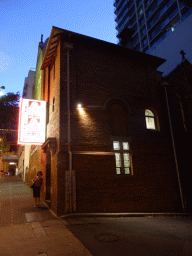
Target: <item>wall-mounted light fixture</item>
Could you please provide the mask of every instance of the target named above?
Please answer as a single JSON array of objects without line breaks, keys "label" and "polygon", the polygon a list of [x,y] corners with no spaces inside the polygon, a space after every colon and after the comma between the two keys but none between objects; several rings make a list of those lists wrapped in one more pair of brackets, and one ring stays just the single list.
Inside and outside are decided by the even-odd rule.
[{"label": "wall-mounted light fixture", "polygon": [[78,109],[82,108],[82,104],[78,104],[77,107]]}]

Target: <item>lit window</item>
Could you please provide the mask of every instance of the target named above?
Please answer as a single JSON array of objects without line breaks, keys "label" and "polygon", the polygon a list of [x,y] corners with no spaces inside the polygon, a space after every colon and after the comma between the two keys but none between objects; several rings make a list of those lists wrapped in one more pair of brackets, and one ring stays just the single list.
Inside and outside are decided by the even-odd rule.
[{"label": "lit window", "polygon": [[129,146],[128,142],[124,142],[122,143],[123,145],[123,150],[129,150]]},{"label": "lit window", "polygon": [[117,141],[113,141],[113,149],[116,150],[120,150],[120,143]]},{"label": "lit window", "polygon": [[129,153],[123,153],[124,165],[125,174],[130,174],[130,166],[131,168],[130,163],[130,157]]},{"label": "lit window", "polygon": [[147,109],[145,111],[145,117],[147,129],[154,129],[154,130],[156,129],[155,122],[155,116],[153,112],[151,110]]},{"label": "lit window", "polygon": [[121,157],[120,153],[115,153],[116,167],[116,174],[121,174]]},{"label": "lit window", "polygon": [[119,153],[115,153],[116,172],[117,175],[122,175],[122,174],[126,175],[130,175],[132,174],[131,165],[131,157],[129,151],[129,143],[127,142],[113,141],[113,149],[115,150],[119,150]]}]

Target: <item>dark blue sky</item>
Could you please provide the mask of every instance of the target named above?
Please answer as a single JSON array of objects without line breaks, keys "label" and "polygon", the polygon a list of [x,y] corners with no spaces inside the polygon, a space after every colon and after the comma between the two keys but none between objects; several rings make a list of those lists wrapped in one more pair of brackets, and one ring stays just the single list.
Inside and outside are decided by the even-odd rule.
[{"label": "dark blue sky", "polygon": [[25,77],[27,77],[30,69],[35,71],[37,58],[38,44],[41,39],[41,34],[43,34],[43,41],[49,36],[53,25],[54,26],[96,38],[116,44],[117,42],[116,36],[114,7],[112,0],[71,0],[69,1],[63,0],[0,0],[1,19],[0,48],[0,86],[6,86],[4,93],[22,91],[24,84]]}]

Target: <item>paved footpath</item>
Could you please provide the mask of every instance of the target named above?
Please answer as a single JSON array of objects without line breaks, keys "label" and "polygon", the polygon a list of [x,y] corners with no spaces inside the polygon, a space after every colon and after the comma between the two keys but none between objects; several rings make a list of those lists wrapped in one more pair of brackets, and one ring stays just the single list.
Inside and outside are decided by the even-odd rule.
[{"label": "paved footpath", "polygon": [[32,190],[17,177],[15,176],[0,175],[0,256],[47,256],[91,256],[91,254],[73,234],[68,229],[65,224],[66,220],[62,220],[53,215],[45,205],[41,202],[41,208],[34,208],[34,203],[32,195]]}]

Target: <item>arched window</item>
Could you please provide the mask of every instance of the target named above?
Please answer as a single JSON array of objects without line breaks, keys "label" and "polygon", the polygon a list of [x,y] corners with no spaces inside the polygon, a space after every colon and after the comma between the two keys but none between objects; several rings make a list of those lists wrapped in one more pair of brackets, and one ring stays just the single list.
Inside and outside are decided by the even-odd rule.
[{"label": "arched window", "polygon": [[145,116],[147,130],[148,129],[156,130],[157,129],[156,124],[155,115],[153,111],[148,109],[145,110]]}]

